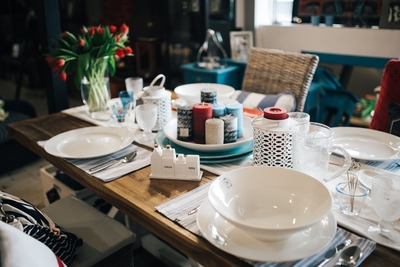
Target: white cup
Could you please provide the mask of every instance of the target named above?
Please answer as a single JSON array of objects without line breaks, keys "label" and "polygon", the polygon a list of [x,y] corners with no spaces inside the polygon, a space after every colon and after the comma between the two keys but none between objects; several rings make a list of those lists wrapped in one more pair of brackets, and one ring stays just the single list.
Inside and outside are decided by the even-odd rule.
[{"label": "white cup", "polygon": [[129,77],[125,79],[126,90],[129,91],[133,92],[136,97],[143,89],[143,78],[139,77]]}]

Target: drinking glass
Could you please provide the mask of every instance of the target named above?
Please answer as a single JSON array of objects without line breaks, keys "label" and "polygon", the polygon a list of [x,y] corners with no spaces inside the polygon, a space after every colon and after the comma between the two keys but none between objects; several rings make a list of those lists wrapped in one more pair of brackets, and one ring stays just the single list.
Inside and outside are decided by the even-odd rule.
[{"label": "drinking glass", "polygon": [[127,110],[134,108],[134,96],[133,92],[125,91],[120,91],[119,93],[119,97],[123,106],[126,107]]},{"label": "drinking glass", "polygon": [[299,123],[309,123],[310,121],[310,115],[308,113],[300,112],[289,112],[287,113],[289,117],[290,118],[294,120]]},{"label": "drinking glass", "polygon": [[124,122],[126,114],[127,111],[122,103],[118,101],[112,105],[112,109],[114,116],[117,120],[119,122]]},{"label": "drinking glass", "polygon": [[149,142],[154,142],[154,137],[155,137],[152,132],[153,127],[156,125],[158,113],[157,112],[157,105],[153,104],[143,104],[136,106],[135,110],[136,118],[136,119],[139,126],[143,131],[138,137],[137,135],[136,141],[148,143]]},{"label": "drinking glass", "polygon": [[126,90],[132,92],[136,95],[142,91],[143,89],[143,78],[139,77],[129,77],[125,79]]},{"label": "drinking glass", "polygon": [[393,229],[393,222],[400,218],[400,176],[389,173],[375,176],[372,181],[371,190],[372,207],[380,219],[379,224],[369,227],[368,233],[373,240],[384,243],[390,242],[396,244],[400,244],[400,232]]},{"label": "drinking glass", "polygon": [[[293,125],[290,129],[293,135],[293,168],[298,171],[305,173],[321,181],[327,182],[343,174],[349,167],[351,163],[351,158],[347,151],[343,148],[333,144],[333,131],[329,126],[314,122],[308,123],[301,123]],[[336,152],[337,153],[343,156],[343,163],[333,167],[330,165],[330,161]]]}]

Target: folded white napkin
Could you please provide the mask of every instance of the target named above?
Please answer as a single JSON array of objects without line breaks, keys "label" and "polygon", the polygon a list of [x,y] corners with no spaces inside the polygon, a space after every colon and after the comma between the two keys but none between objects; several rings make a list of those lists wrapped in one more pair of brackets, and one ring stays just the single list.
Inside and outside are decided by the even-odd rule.
[{"label": "folded white napkin", "polygon": [[[204,200],[208,196],[208,192],[211,182],[209,182],[176,198],[171,200],[156,207],[156,210],[171,220],[197,235],[202,235],[197,225],[196,218],[196,213],[197,209]],[[338,228],[335,236],[330,245],[322,251],[304,259],[296,261],[275,263],[276,262],[262,262],[250,261],[244,260],[257,267],[294,266],[316,266],[323,260],[323,256],[328,249],[341,243],[348,239],[352,240],[352,245],[357,244],[361,249],[363,254],[359,262],[355,266],[359,266],[363,260],[365,260],[375,248],[376,243],[372,241],[353,234],[343,229]],[[336,262],[336,260],[331,262]]]},{"label": "folded white napkin", "polygon": [[[114,180],[127,174],[140,169],[147,166],[151,164],[151,152],[141,147],[132,144],[123,149],[113,153],[107,156],[95,158],[85,159],[64,159],[73,164],[77,167],[81,169],[90,174],[89,169],[114,159],[120,158],[136,150],[137,150],[137,155],[133,161],[127,163],[123,163],[119,162],[101,171],[91,174],[93,176],[107,182]],[[46,141],[40,141],[37,143],[41,146],[44,146]]]},{"label": "folded white napkin", "polygon": [[90,169],[103,163],[113,159],[119,158],[132,152],[137,149],[137,155],[133,161],[127,163],[123,163],[119,162],[101,171],[95,173],[91,175],[100,179],[106,182],[114,180],[127,174],[147,166],[152,162],[150,160],[151,152],[145,149],[135,145],[131,145],[119,151],[107,156],[93,159],[79,159],[66,160],[75,165],[75,166],[79,168],[90,174],[89,169]]}]

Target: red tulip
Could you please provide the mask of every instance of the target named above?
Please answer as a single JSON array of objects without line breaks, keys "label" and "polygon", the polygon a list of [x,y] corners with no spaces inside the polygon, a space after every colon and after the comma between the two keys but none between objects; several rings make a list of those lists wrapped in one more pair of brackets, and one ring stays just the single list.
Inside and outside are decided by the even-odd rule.
[{"label": "red tulip", "polygon": [[109,29],[111,33],[115,33],[117,31],[117,27],[113,25],[109,26]]},{"label": "red tulip", "polygon": [[80,44],[78,45],[82,47],[85,46],[86,43],[84,39],[79,39],[78,43]]},{"label": "red tulip", "polygon": [[129,55],[133,53],[133,51],[131,47],[127,46],[124,51],[126,55]]},{"label": "red tulip", "polygon": [[104,31],[104,29],[100,27],[98,27],[97,30],[98,33],[101,37],[103,35]]},{"label": "red tulip", "polygon": [[96,31],[96,27],[92,26],[89,31],[89,33],[88,31],[89,36],[93,36],[94,35]]},{"label": "red tulip", "polygon": [[48,64],[48,65],[52,65],[53,60],[54,62],[54,57],[46,57],[45,59]]},{"label": "red tulip", "polygon": [[67,76],[66,72],[63,71],[58,74],[59,78],[63,81],[66,81],[67,77]]},{"label": "red tulip", "polygon": [[120,41],[120,37],[118,36],[119,35],[115,36],[115,39],[117,43]]},{"label": "red tulip", "polygon": [[65,65],[65,60],[63,59],[58,59],[55,64],[57,65],[55,66],[61,67]]},{"label": "red tulip", "polygon": [[53,67],[52,71],[54,72],[52,73],[58,73],[58,72],[60,68],[56,66],[57,67]]},{"label": "red tulip", "polygon": [[116,51],[116,55],[121,58],[124,58],[125,56],[124,50],[122,49],[117,49]]},{"label": "red tulip", "polygon": [[129,31],[129,27],[124,23],[125,24],[122,24],[120,28],[120,32],[123,34],[127,33]]}]

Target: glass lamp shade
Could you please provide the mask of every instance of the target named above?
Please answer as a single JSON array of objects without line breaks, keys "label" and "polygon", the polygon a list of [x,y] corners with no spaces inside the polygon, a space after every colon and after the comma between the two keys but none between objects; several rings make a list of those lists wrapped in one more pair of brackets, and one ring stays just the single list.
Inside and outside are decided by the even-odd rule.
[{"label": "glass lamp shade", "polygon": [[206,38],[204,42],[200,48],[197,55],[197,66],[201,68],[209,69],[213,69],[218,68],[223,66],[221,59],[227,58],[227,53],[221,45],[217,38],[215,31],[211,29],[207,30]]}]

